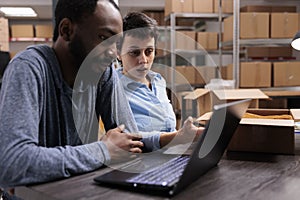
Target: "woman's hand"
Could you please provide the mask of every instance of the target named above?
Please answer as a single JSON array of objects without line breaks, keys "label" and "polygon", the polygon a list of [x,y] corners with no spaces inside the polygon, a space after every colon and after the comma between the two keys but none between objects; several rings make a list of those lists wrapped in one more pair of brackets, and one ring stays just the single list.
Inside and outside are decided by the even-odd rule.
[{"label": "woman's hand", "polygon": [[183,143],[191,142],[196,141],[203,132],[204,128],[202,127],[196,127],[193,123],[193,119],[192,117],[188,117],[185,121],[181,129],[179,130],[177,134],[178,140],[182,142]]},{"label": "woman's hand", "polygon": [[204,129],[203,127],[197,127],[193,124],[193,120],[192,117],[188,117],[185,121],[182,128],[177,131],[173,132],[170,132],[162,133],[160,137],[160,144],[161,148],[164,147],[169,144],[171,145],[182,144],[196,141],[202,134]]}]

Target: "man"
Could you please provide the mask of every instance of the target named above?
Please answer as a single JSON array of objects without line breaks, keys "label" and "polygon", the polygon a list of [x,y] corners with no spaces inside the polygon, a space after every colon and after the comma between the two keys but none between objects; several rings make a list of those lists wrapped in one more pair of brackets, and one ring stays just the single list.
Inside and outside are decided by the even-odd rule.
[{"label": "man", "polygon": [[[15,57],[9,65],[5,73],[0,94],[0,170],[0,187],[6,188],[15,186],[48,181],[94,170],[106,163],[124,156],[124,152],[140,153],[144,143],[138,141],[139,138],[130,134],[122,133],[124,126],[120,126],[108,131],[101,141],[84,144],[78,134],[78,128],[72,112],[76,106],[72,105],[72,92],[79,88],[74,88],[75,79],[84,60],[93,49],[104,40],[122,31],[122,19],[119,11],[113,0],[59,0],[56,7],[55,14],[56,22],[52,48],[42,45],[30,47]],[[106,50],[99,53],[101,57],[110,60],[114,58],[116,50],[114,42],[105,46]],[[102,105],[104,109],[98,113],[109,115],[112,113],[104,113],[106,105]],[[95,93],[88,93],[95,98]]]}]

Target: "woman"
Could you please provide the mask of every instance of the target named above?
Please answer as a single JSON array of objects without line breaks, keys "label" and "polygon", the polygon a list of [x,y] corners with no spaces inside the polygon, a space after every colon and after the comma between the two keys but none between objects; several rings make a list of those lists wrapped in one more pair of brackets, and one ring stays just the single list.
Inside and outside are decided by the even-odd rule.
[{"label": "woman", "polygon": [[[183,128],[176,132],[176,118],[172,107],[166,93],[166,83],[163,77],[159,74],[151,71],[152,64],[155,57],[155,49],[158,37],[157,24],[155,20],[140,12],[131,12],[124,17],[123,22],[123,35],[118,45],[118,56],[121,66],[118,70],[121,81],[138,127],[139,131],[144,132],[151,132],[156,131],[165,132],[160,134],[160,147],[164,146],[170,142],[175,136],[183,135],[192,136],[199,135],[203,129],[195,127],[192,123],[192,119],[190,118],[186,121]],[[181,138],[179,142],[183,142],[184,138]]]}]

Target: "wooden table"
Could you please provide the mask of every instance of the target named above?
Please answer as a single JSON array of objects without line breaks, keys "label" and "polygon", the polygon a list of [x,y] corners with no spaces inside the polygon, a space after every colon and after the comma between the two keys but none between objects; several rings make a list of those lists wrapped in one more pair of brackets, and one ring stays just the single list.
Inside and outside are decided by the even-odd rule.
[{"label": "wooden table", "polygon": [[[287,200],[300,199],[300,154],[292,155],[277,155],[238,153],[231,152],[224,155],[218,166],[211,170],[183,191],[171,199],[182,199],[221,200],[232,200],[236,199],[255,200],[259,199],[268,200]],[[105,187],[101,187],[93,182],[93,178],[112,169],[104,168],[93,172],[66,179],[33,186],[19,187],[15,189],[16,194],[24,199],[52,200],[76,200],[80,199],[91,200],[101,199],[108,200],[132,200],[167,199],[164,197],[156,196]]]}]

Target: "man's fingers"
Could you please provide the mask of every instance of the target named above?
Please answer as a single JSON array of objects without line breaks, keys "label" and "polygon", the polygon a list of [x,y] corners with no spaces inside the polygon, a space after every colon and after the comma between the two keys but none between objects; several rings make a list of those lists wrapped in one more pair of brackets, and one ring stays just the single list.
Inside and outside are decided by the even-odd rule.
[{"label": "man's fingers", "polygon": [[125,126],[126,125],[122,124],[120,125],[115,129],[117,129],[121,132],[123,132],[125,130]]},{"label": "man's fingers", "polygon": [[131,134],[127,133],[129,139],[136,140],[141,140],[142,139],[142,135],[137,133],[129,133]]}]

